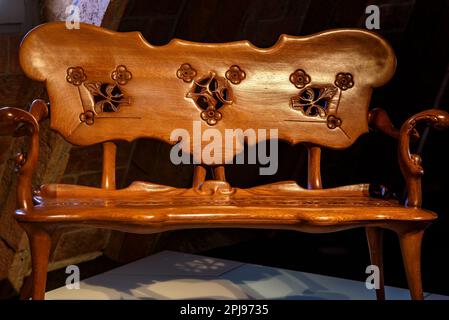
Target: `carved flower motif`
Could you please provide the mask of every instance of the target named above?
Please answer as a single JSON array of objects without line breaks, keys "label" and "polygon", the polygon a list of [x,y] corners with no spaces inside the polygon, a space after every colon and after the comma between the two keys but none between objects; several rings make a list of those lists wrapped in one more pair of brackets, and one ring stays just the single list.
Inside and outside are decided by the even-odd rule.
[{"label": "carved flower motif", "polygon": [[338,87],[342,90],[346,90],[352,87],[353,87],[354,83],[352,74],[348,73],[338,73],[336,77],[335,84]]},{"label": "carved flower motif", "polygon": [[293,109],[301,111],[305,115],[309,117],[319,117],[324,119],[327,115],[327,111],[330,100],[334,97],[338,90],[334,86],[322,87],[316,87],[310,86],[303,89],[295,96],[290,99],[290,104]]},{"label": "carved flower motif", "polygon": [[95,115],[93,111],[92,111],[89,110],[84,113],[81,113],[79,117],[81,122],[85,122],[88,125],[92,125],[94,123],[94,119]]},{"label": "carved flower motif", "polygon": [[67,82],[68,82],[76,86],[78,86],[82,84],[87,78],[82,67],[69,67],[67,70],[67,74],[66,78]]},{"label": "carved flower motif", "polygon": [[222,118],[222,114],[218,111],[213,109],[208,109],[202,112],[201,113],[201,118],[205,121],[210,125],[214,125]]},{"label": "carved flower motif", "polygon": [[119,84],[121,85],[125,85],[132,77],[132,73],[127,70],[126,66],[122,65],[120,65],[116,67],[116,69],[112,72],[111,77],[111,78]]},{"label": "carved flower motif", "polygon": [[238,84],[246,78],[246,74],[239,66],[235,65],[234,65],[230,67],[225,74],[226,78],[232,83],[234,84]]},{"label": "carved flower motif", "polygon": [[327,124],[328,128],[333,129],[340,127],[342,122],[341,119],[333,115],[329,115],[327,119]]},{"label": "carved flower motif", "polygon": [[197,71],[191,67],[191,65],[187,63],[183,63],[177,71],[177,77],[185,82],[191,82],[196,75],[197,75]]},{"label": "carved flower motif", "polygon": [[92,95],[95,101],[94,110],[97,114],[104,112],[117,112],[122,105],[130,105],[130,98],[124,96],[118,84],[114,84],[97,82],[85,82],[84,85]]},{"label": "carved flower motif", "polygon": [[297,70],[293,72],[290,76],[290,81],[298,88],[302,88],[309,83],[310,83],[311,79],[309,75],[303,70],[301,69],[297,69]]}]

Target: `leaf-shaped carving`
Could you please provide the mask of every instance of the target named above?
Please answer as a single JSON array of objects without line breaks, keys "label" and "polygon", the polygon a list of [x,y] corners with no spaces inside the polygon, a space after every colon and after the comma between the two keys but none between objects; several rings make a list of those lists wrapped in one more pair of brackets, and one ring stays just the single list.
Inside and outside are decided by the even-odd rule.
[{"label": "leaf-shaped carving", "polygon": [[326,87],[307,87],[303,89],[295,96],[291,98],[290,104],[293,109],[301,111],[305,116],[313,117],[326,118],[327,114],[328,102],[335,96],[338,91],[337,87],[331,86]]},{"label": "leaf-shaped carving", "polygon": [[334,87],[325,87],[321,93],[319,99],[332,99],[338,91],[338,89]]},{"label": "leaf-shaped carving", "polygon": [[100,92],[101,83],[99,82],[87,82],[83,84],[89,91],[92,95],[98,95]]},{"label": "leaf-shaped carving", "polygon": [[129,97],[125,97],[122,92],[118,84],[105,83],[97,82],[87,82],[83,84],[92,95],[94,100],[94,110],[96,114],[106,112],[116,112],[120,110],[120,106],[129,104],[130,102]]}]

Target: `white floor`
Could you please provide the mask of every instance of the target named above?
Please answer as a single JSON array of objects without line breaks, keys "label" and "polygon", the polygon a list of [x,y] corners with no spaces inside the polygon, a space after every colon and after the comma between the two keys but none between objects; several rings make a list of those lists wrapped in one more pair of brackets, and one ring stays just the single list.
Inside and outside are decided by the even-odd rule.
[{"label": "white floor", "polygon": [[[364,281],[355,281],[308,273],[268,267],[170,251],[164,251],[107,272],[81,281],[79,289],[68,289],[64,286],[46,293],[46,299],[189,299],[310,299],[323,300],[336,299],[340,300],[369,299],[375,299],[375,291],[366,289]],[[386,287],[386,293],[387,299],[398,300],[409,299],[408,290],[394,287]],[[425,299],[445,299],[449,300],[449,296],[425,293]]]}]

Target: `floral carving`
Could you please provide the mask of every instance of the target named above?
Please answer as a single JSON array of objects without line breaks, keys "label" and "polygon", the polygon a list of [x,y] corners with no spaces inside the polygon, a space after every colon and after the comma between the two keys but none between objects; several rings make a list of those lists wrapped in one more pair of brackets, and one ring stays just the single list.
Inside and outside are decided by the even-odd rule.
[{"label": "floral carving", "polygon": [[233,84],[238,84],[246,78],[246,74],[239,66],[235,65],[233,65],[226,71],[225,75],[228,80]]},{"label": "floral carving", "polygon": [[132,75],[130,71],[127,70],[126,66],[122,65],[120,65],[116,67],[116,68],[113,72],[112,71],[111,78],[119,84],[122,85],[124,85],[128,83],[128,81],[132,79]]},{"label": "floral carving", "polygon": [[301,69],[296,69],[290,76],[290,82],[294,84],[297,88],[302,88],[309,84],[311,80],[311,78],[305,71]]},{"label": "floral carving", "polygon": [[353,77],[351,73],[339,73],[336,75],[335,84],[335,85],[341,89],[342,90],[346,90],[352,87],[353,87],[354,83]]},{"label": "floral carving", "polygon": [[[79,116],[80,121],[88,125],[93,125],[95,117],[97,117],[100,113],[111,112],[118,112],[121,106],[130,104],[130,98],[125,96],[122,92],[120,85],[125,85],[128,81],[132,79],[132,75],[124,65],[118,65],[115,70],[111,72],[111,77],[114,83],[95,81],[86,81],[87,77],[84,71],[81,67],[71,67],[67,69],[67,81],[72,84],[77,86],[83,105],[83,111]],[[83,83],[83,87],[79,86]],[[87,99],[86,95],[90,95]]]},{"label": "floral carving", "polygon": [[89,82],[84,84],[84,85],[92,95],[94,99],[94,109],[95,113],[110,112],[117,112],[121,105],[127,105],[130,103],[130,99],[124,96],[121,91],[117,84],[104,83],[98,82]]},{"label": "floral carving", "polygon": [[80,117],[80,121],[86,123],[88,125],[93,125],[94,123],[94,121],[95,115],[93,111],[88,110],[88,111],[85,112],[80,114],[79,119]]},{"label": "floral carving", "polygon": [[195,81],[191,90],[187,93],[187,97],[192,99],[199,108],[203,110],[200,117],[210,125],[214,125],[222,118],[222,114],[217,110],[225,105],[229,105],[233,103],[231,96],[232,92],[226,79],[216,76],[215,72],[210,72],[209,76],[203,78],[198,81]]},{"label": "floral carving", "polygon": [[328,105],[329,100],[333,98],[337,92],[337,90],[334,86],[321,88],[317,87],[308,87],[301,90],[298,95],[291,98],[290,102],[293,109],[298,110],[306,116],[313,117],[326,118]]},{"label": "floral carving", "polygon": [[205,121],[210,125],[214,125],[222,118],[222,114],[219,111],[212,108],[209,109],[201,112],[201,118]]},{"label": "floral carving", "polygon": [[[232,188],[229,183],[223,181],[211,180],[207,180],[198,187],[195,191],[202,195],[228,195],[232,194],[236,192],[236,189]],[[227,199],[222,199],[225,201],[225,202],[229,200]],[[221,198],[220,200],[216,199],[219,201],[222,200]]]},{"label": "floral carving", "polygon": [[343,121],[339,118],[333,115],[329,115],[327,119],[327,124],[328,128],[333,129],[334,129],[341,126],[342,122]]},{"label": "floral carving", "polygon": [[87,78],[87,77],[82,67],[69,67],[67,70],[66,81],[76,86],[80,86]]},{"label": "floral carving", "polygon": [[197,74],[197,71],[193,68],[192,68],[190,64],[186,63],[185,63],[181,65],[176,74],[178,78],[183,80],[185,82],[191,82]]}]

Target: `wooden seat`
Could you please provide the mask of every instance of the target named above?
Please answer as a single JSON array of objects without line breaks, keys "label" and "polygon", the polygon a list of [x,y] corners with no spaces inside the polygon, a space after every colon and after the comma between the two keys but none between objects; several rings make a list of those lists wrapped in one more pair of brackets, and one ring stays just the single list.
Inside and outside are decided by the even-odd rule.
[{"label": "wooden seat", "polygon": [[[441,110],[429,109],[412,116],[397,131],[383,109],[368,110],[372,91],[388,82],[394,73],[396,64],[394,52],[386,41],[374,33],[356,29],[330,30],[306,37],[282,36],[272,48],[260,49],[245,41],[217,44],[206,44],[175,40],[164,46],[152,46],[138,32],[118,33],[84,24],[79,29],[67,30],[64,23],[48,23],[35,28],[23,40],[20,50],[20,62],[26,76],[45,83],[50,102],[35,100],[28,111],[8,107],[0,109],[0,135],[28,136],[28,151],[15,157],[18,176],[16,217],[29,236],[32,259],[32,299],[44,299],[48,259],[52,247],[51,234],[66,227],[89,226],[139,233],[155,233],[174,229],[224,227],[285,229],[318,233],[331,232],[360,227],[366,228],[371,260],[380,270],[380,287],[375,290],[379,300],[384,298],[382,259],[382,231],[389,228],[399,236],[406,273],[412,299],[423,299],[420,269],[421,241],[426,227],[436,219],[436,214],[421,208],[421,158],[410,151],[409,143],[419,136],[415,127],[424,122],[438,129],[449,128],[449,114]],[[405,206],[396,200],[376,197],[370,194],[368,183],[328,189],[322,186],[320,165],[322,148],[342,149],[348,147],[370,128],[381,131],[398,140],[398,159],[408,191]],[[33,195],[32,178],[38,162],[40,121],[49,115],[48,105],[51,109],[50,126],[71,143],[83,146],[101,143],[103,147],[103,174],[100,188],[58,184],[44,185]],[[137,181],[123,189],[116,189],[115,174],[116,140],[132,141],[139,138],[153,138],[172,144],[173,155],[188,155],[173,161],[194,161],[195,169],[191,188],[185,189]],[[292,144],[304,143],[308,151],[308,182],[307,190],[290,181],[244,189],[236,188],[226,179],[225,168],[248,147],[270,140],[270,154],[276,155],[278,138]],[[221,137],[227,137],[230,131],[230,140],[211,147],[210,143]],[[213,170],[214,180],[206,180],[207,169]]]},{"label": "wooden seat", "polygon": [[[147,233],[191,227],[206,227],[217,226],[291,229],[301,231],[332,231],[352,228],[357,225],[364,226],[368,223],[387,227],[389,223],[405,221],[429,222],[437,218],[433,212],[418,208],[407,208],[399,204],[397,200],[386,200],[373,198],[368,195],[368,185],[356,185],[331,189],[310,191],[303,189],[294,182],[284,182],[246,189],[230,188],[229,184],[218,181],[207,181],[198,189],[181,189],[141,182],[134,182],[130,187],[119,190],[109,190],[71,185],[45,185],[35,198],[36,204],[31,211],[19,210],[15,213],[20,222],[77,223],[97,227],[107,222],[110,228],[123,231],[137,231]],[[218,186],[219,194],[212,190]]]}]

